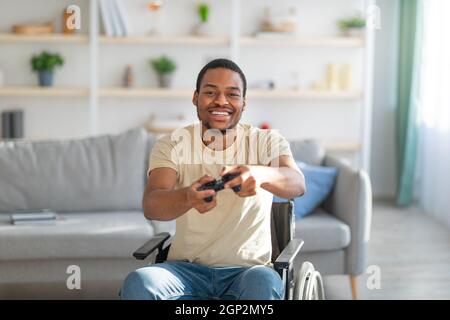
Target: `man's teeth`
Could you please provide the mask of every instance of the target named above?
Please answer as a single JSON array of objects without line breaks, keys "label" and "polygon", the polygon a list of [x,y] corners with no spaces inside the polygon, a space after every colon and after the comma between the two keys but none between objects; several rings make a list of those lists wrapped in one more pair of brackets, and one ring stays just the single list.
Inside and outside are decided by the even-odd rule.
[{"label": "man's teeth", "polygon": [[228,115],[228,112],[225,112],[213,111],[212,114],[219,115]]}]

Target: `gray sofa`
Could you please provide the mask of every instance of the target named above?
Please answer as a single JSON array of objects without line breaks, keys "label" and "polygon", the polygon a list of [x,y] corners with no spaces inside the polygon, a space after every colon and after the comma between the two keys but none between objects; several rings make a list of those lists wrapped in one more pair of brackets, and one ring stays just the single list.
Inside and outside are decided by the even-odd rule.
[{"label": "gray sofa", "polygon": [[370,179],[367,173],[363,170],[354,169],[344,161],[328,154],[313,141],[291,141],[291,147],[294,157],[309,164],[329,166],[338,168],[338,173],[335,185],[325,202],[310,215],[296,221],[296,237],[302,238],[305,243],[295,265],[299,266],[303,261],[310,261],[322,275],[349,275],[353,299],[358,299],[357,276],[365,272],[366,257],[370,231],[372,212],[372,195]]},{"label": "gray sofa", "polygon": [[[11,298],[80,298],[115,299],[123,280],[128,273],[143,265],[131,257],[132,252],[153,235],[162,231],[174,232],[174,222],[146,221],[141,211],[141,199],[145,183],[148,155],[156,137],[142,129],[133,129],[118,135],[107,135],[82,139],[26,142],[0,142],[0,299]],[[370,181],[364,172],[354,170],[344,163],[327,155],[313,141],[292,141],[291,145],[296,158],[311,164],[321,164],[337,166],[339,170],[336,186],[324,205],[310,216],[298,221],[296,227],[297,235],[306,241],[300,259],[312,261],[316,268],[324,274],[346,274],[354,276],[363,273],[371,212]],[[11,225],[9,213],[17,210],[40,209],[46,208],[56,211],[62,219],[55,223],[38,225]],[[69,290],[66,284],[72,280],[73,271],[67,268],[73,265],[80,267],[81,289]]]}]

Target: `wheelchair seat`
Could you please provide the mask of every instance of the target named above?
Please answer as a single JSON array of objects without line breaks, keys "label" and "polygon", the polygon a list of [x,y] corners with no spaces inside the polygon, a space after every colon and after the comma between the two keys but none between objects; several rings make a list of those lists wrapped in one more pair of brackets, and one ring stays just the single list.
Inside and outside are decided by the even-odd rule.
[{"label": "wheelchair seat", "polygon": [[[325,299],[322,279],[320,274],[309,261],[303,262],[299,270],[296,270],[294,261],[304,243],[302,239],[294,239],[295,225],[295,217],[293,207],[293,201],[286,202],[273,202],[271,210],[271,228],[272,250],[272,259],[273,267],[280,275],[285,286],[285,294],[284,296],[286,300],[321,300]],[[155,263],[160,263],[166,261],[170,246],[170,233],[164,232],[156,235],[149,240],[132,254],[137,260],[143,260],[156,251]]]}]

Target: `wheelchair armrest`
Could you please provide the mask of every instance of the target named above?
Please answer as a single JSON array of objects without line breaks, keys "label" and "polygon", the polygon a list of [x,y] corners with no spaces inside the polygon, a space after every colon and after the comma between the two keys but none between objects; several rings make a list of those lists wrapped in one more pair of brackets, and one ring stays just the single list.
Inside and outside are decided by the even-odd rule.
[{"label": "wheelchair armrest", "polygon": [[304,243],[305,242],[301,239],[292,239],[283,250],[277,258],[274,263],[274,268],[275,270],[288,269],[292,264],[295,258],[299,252]]},{"label": "wheelchair armrest", "polygon": [[134,257],[139,260],[143,260],[147,257],[154,251],[157,249],[161,251],[166,240],[170,239],[170,234],[166,232],[164,232],[156,235],[149,240],[132,254]]}]

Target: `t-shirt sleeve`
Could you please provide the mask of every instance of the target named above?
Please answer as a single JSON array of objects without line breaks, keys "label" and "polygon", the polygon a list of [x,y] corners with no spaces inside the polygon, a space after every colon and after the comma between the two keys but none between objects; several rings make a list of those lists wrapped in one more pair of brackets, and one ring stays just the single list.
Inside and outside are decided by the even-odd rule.
[{"label": "t-shirt sleeve", "polygon": [[260,152],[259,157],[263,165],[267,165],[276,166],[278,165],[276,160],[281,156],[286,156],[293,157],[291,150],[290,145],[286,138],[281,135],[277,130],[268,130],[263,134],[261,136],[259,150]]},{"label": "t-shirt sleeve", "polygon": [[170,139],[170,135],[166,135],[159,139],[154,145],[150,154],[149,160],[149,164],[147,173],[147,177],[149,175],[150,171],[156,168],[170,168],[174,170],[178,173],[178,162],[176,154],[175,149]]}]

